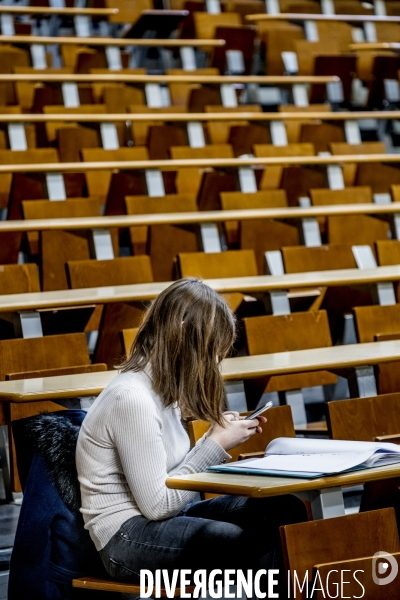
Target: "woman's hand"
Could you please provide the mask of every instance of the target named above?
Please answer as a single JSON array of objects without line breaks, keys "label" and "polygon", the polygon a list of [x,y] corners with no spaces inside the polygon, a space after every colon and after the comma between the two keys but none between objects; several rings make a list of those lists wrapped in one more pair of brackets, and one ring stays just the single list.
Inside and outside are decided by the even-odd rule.
[{"label": "woman's hand", "polygon": [[247,420],[234,411],[229,411],[224,413],[223,417],[225,426],[223,427],[217,424],[213,425],[208,436],[215,441],[227,451],[248,440],[253,435],[257,433],[261,433],[262,429],[259,425],[259,423],[266,422],[267,418],[260,416],[251,420]]}]

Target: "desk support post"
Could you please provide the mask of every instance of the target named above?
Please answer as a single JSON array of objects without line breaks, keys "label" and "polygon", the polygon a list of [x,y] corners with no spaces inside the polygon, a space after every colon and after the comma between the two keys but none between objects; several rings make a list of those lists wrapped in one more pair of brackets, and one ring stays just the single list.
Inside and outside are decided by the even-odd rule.
[{"label": "desk support post", "polygon": [[349,383],[350,397],[372,397],[378,395],[373,367],[366,366],[355,368],[348,380]]},{"label": "desk support post", "polygon": [[3,479],[5,494],[5,500],[7,504],[13,501],[13,495],[12,497],[10,474],[8,457],[7,446],[8,448],[7,437],[7,433],[6,426],[0,426],[0,455],[1,467]]},{"label": "desk support post", "polygon": [[328,519],[345,515],[345,510],[342,489],[341,487],[337,487],[333,488],[330,488],[308,492],[299,496],[310,501],[312,514],[314,520]]}]

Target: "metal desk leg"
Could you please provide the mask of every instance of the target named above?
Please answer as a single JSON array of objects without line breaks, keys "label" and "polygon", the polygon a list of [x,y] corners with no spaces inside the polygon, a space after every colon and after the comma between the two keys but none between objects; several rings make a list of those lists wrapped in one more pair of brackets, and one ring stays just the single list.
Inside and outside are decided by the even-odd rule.
[{"label": "metal desk leg", "polygon": [[13,498],[11,490],[11,486],[9,466],[7,448],[8,450],[7,430],[6,426],[0,426],[0,454],[1,466],[3,478],[6,500],[7,503],[12,502]]},{"label": "metal desk leg", "polygon": [[301,498],[310,501],[313,519],[318,520],[332,518],[341,516],[345,516],[345,511],[343,495],[341,487],[336,487],[295,494]]}]

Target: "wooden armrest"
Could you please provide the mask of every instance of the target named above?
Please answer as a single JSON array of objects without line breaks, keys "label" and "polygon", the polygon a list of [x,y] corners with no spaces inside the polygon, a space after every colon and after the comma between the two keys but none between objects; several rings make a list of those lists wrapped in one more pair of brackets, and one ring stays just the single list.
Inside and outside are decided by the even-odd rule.
[{"label": "wooden armrest", "polygon": [[378,442],[390,442],[398,444],[400,444],[400,434],[390,434],[392,435],[388,435],[376,436],[375,441]]},{"label": "wooden armrest", "polygon": [[238,459],[238,460],[242,460],[250,458],[261,458],[264,456],[264,452],[262,451],[260,452],[255,452],[245,453],[239,454]]}]

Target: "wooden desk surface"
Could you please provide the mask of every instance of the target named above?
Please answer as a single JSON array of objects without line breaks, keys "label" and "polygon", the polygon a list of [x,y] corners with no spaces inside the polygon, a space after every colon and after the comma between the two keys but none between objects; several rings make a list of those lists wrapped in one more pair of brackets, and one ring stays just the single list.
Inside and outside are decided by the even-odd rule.
[{"label": "wooden desk surface", "polygon": [[248,166],[260,167],[275,166],[299,166],[303,165],[320,166],[335,164],[387,163],[400,163],[400,154],[365,154],[354,155],[311,156],[260,158],[238,158],[192,159],[120,161],[88,162],[77,162],[69,163],[65,162],[33,164],[16,164],[0,165],[0,173],[66,172],[82,172],[108,170],[144,170],[148,169],[173,170],[184,168],[238,168]]},{"label": "wooden desk surface", "polygon": [[400,17],[398,16],[357,15],[347,14],[342,15],[338,14],[331,15],[319,14],[293,13],[287,13],[271,14],[259,13],[261,14],[246,15],[246,20],[251,22],[256,21],[274,21],[278,20],[309,21],[322,21],[362,23],[364,22],[389,23],[393,23],[400,22]]},{"label": "wooden desk surface", "polygon": [[227,76],[198,75],[188,72],[188,75],[127,75],[114,73],[105,74],[12,74],[0,75],[0,83],[9,82],[26,82],[53,83],[57,82],[61,83],[65,82],[82,83],[129,83],[133,84],[160,83],[191,83],[220,84],[239,83],[244,84],[255,83],[264,84],[291,85],[299,83],[317,83],[322,84],[327,83],[338,82],[341,80],[336,76],[259,76],[225,75]]},{"label": "wooden desk surface", "polygon": [[359,43],[355,43],[349,45],[350,50],[355,50],[360,51],[366,50],[371,51],[378,50],[391,50],[400,51],[400,43],[396,42],[389,43],[387,42],[361,42]]},{"label": "wooden desk surface", "polygon": [[210,223],[232,221],[242,221],[256,219],[300,219],[308,217],[359,215],[372,215],[395,214],[400,212],[400,201],[381,205],[372,203],[364,204],[317,206],[309,207],[297,207],[262,209],[248,209],[208,211],[173,213],[160,213],[145,215],[132,215],[46,219],[0,221],[0,233],[4,232],[85,229],[160,225],[171,224],[179,225],[187,224]]},{"label": "wooden desk surface", "polygon": [[161,113],[157,112],[131,113],[121,113],[113,114],[109,113],[83,114],[78,113],[46,114],[0,114],[0,123],[8,123],[12,122],[25,123],[60,122],[124,122],[128,120],[132,122],[154,121],[177,122],[188,122],[199,121],[203,122],[224,121],[255,121],[259,122],[308,120],[312,119],[326,121],[338,121],[372,119],[387,120],[400,119],[400,111],[357,111],[323,112],[277,112],[264,113],[250,112],[193,113]]},{"label": "wooden desk surface", "polygon": [[[252,293],[282,290],[294,288],[313,288],[326,286],[359,285],[374,283],[400,281],[400,265],[379,267],[372,269],[352,269],[288,274],[280,276],[262,276],[210,279],[204,281],[219,293],[238,292]],[[0,312],[8,312],[82,306],[90,304],[102,304],[120,302],[147,301],[155,298],[173,282],[155,282],[142,284],[101,287],[4,295],[0,295]]]},{"label": "wooden desk surface", "polygon": [[0,14],[4,13],[16,15],[27,14],[37,15],[40,14],[52,16],[53,15],[78,16],[82,15],[95,16],[109,16],[119,14],[119,8],[81,8],[63,7],[55,8],[51,7],[11,6],[0,6]]},{"label": "wooden desk surface", "polygon": [[[224,360],[222,364],[222,375],[225,380],[234,380],[249,379],[262,376],[268,376],[322,370],[330,370],[371,365],[400,360],[400,345],[399,341],[380,342],[338,346],[254,356],[231,358]],[[104,388],[116,375],[118,371],[107,371],[95,373],[0,382],[0,401],[13,402],[22,402],[98,395]],[[396,473],[400,474],[400,468]]]},{"label": "wooden desk surface", "polygon": [[166,482],[168,488],[217,493],[239,495],[254,497],[266,497],[336,487],[359,485],[371,481],[400,477],[400,463],[386,466],[310,480],[310,479],[282,477],[258,476],[207,472],[187,475],[169,477]]},{"label": "wooden desk surface", "polygon": [[41,36],[19,35],[7,36],[9,35],[0,35],[0,43],[15,44],[32,44],[47,45],[51,44],[68,45],[110,46],[117,47],[140,46],[149,47],[153,46],[172,47],[195,47],[199,46],[204,47],[219,47],[225,45],[225,40],[211,39],[150,39],[120,38],[95,37],[55,36]]}]

